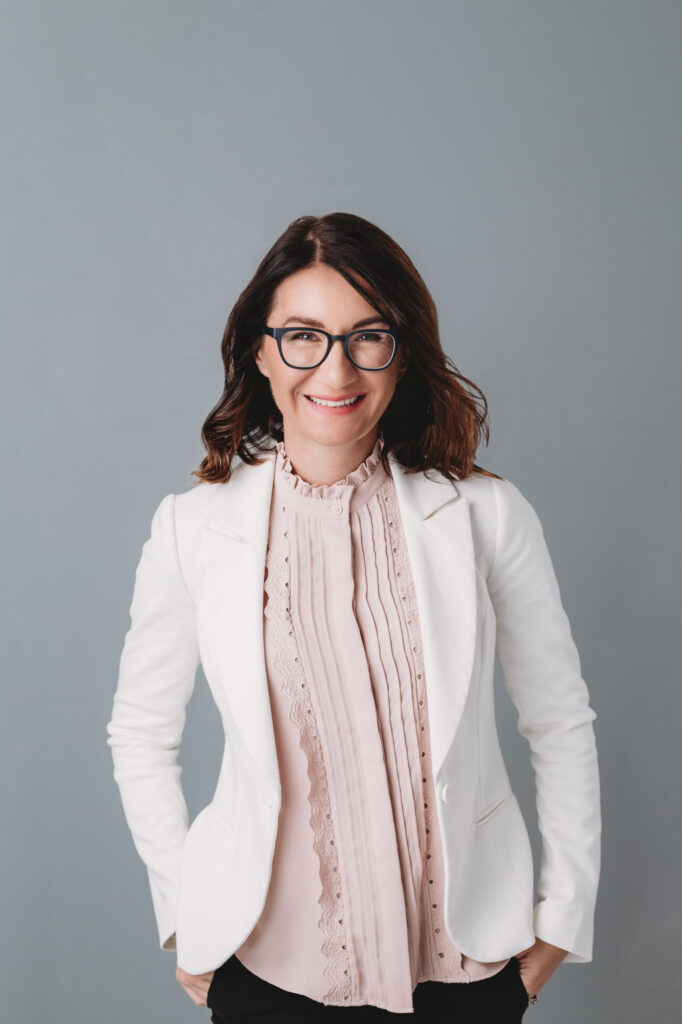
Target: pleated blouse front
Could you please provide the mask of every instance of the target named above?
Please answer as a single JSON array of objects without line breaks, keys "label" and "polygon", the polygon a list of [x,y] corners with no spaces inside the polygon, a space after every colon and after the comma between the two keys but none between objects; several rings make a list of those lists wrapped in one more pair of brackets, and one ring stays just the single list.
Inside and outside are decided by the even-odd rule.
[{"label": "pleated blouse front", "polygon": [[420,981],[472,982],[499,972],[509,960],[483,964],[458,952],[447,934],[443,912],[444,866],[431,765],[426,691],[418,610],[393,478],[380,461],[384,440],[379,436],[369,457],[342,480],[328,485],[311,485],[295,473],[281,441],[277,445],[264,584],[264,635],[267,672],[282,789],[282,801],[270,886],[262,915],[236,955],[256,975],[286,990],[301,993],[327,1005],[373,1005],[394,1012],[413,1012],[412,992]]}]

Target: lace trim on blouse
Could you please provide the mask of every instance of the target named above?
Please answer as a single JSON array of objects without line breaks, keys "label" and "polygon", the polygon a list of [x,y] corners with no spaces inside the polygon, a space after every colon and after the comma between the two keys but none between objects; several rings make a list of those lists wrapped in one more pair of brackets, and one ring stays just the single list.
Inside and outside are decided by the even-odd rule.
[{"label": "lace trim on blouse", "polygon": [[[423,779],[425,836],[423,852],[424,874],[421,893],[422,911],[420,922],[420,958],[421,970],[417,978],[418,983],[435,978],[463,978],[470,981],[469,974],[463,966],[461,953],[452,945],[445,927],[442,858],[438,844],[440,828],[436,813],[426,798],[432,790],[426,782],[431,770],[429,727],[422,639],[417,599],[397,495],[392,485],[383,490],[389,530],[389,536],[397,578],[402,579],[401,600],[413,660],[418,708],[419,745]],[[431,864],[435,858],[441,869],[434,873],[440,884],[430,885]]]},{"label": "lace trim on blouse", "polygon": [[308,799],[311,810],[309,822],[313,831],[313,846],[319,860],[322,891],[318,901],[323,912],[317,923],[323,934],[322,951],[327,958],[324,973],[331,984],[322,1001],[326,1004],[342,1005],[349,1002],[352,994],[351,963],[344,920],[342,887],[339,871],[339,864],[323,750],[314,707],[310,698],[290,613],[290,576],[288,531],[282,530],[279,518],[269,538],[265,582],[266,599],[264,614],[269,619],[272,636],[274,665],[281,681],[281,691],[289,701],[289,716],[299,729],[299,745],[306,755],[309,783]]}]

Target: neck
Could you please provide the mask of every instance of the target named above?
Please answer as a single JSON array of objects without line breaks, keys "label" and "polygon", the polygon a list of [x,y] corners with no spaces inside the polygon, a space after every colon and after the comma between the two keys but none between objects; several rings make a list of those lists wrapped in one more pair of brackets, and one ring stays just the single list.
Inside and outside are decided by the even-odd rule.
[{"label": "neck", "polygon": [[315,485],[329,485],[341,480],[358,467],[371,453],[377,440],[378,433],[376,430],[371,434],[345,445],[324,445],[296,435],[291,435],[284,431],[283,446],[295,473],[306,482]]}]

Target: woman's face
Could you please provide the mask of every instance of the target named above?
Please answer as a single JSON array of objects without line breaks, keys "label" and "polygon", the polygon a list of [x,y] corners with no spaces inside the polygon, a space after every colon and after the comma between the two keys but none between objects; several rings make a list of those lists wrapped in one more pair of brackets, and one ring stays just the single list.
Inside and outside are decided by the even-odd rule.
[{"label": "woman's face", "polygon": [[[310,370],[289,368],[280,357],[276,340],[264,334],[255,357],[259,370],[269,379],[273,398],[282,415],[285,443],[345,446],[353,450],[371,447],[377,436],[379,421],[391,400],[397,381],[404,371],[404,354],[401,346],[391,364],[386,370],[364,371],[357,368],[347,359],[342,343],[335,342],[322,364]],[[334,269],[326,265],[316,265],[292,274],[278,286],[267,322],[269,327],[294,326],[315,326],[305,321],[317,321],[317,326],[335,335],[345,334],[359,327],[390,328],[390,324]],[[314,404],[307,396],[335,400],[359,394],[365,395],[356,405],[342,407],[344,411]]]}]

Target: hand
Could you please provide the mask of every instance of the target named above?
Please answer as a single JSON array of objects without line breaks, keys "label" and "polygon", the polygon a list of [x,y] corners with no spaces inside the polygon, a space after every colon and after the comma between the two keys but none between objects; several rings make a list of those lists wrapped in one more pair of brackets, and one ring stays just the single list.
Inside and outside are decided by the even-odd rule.
[{"label": "hand", "polygon": [[197,1006],[207,1006],[206,1000],[209,988],[215,971],[211,971],[196,975],[189,974],[178,966],[176,970],[176,979]]},{"label": "hand", "polygon": [[566,956],[568,951],[537,938],[535,944],[515,956],[519,962],[521,978],[529,997],[536,995]]}]

